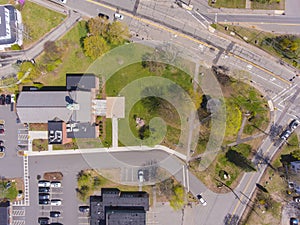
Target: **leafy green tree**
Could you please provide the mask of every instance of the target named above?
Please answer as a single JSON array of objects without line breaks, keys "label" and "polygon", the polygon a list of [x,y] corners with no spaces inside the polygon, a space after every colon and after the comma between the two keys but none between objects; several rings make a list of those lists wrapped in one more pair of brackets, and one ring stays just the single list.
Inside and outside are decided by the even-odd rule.
[{"label": "leafy green tree", "polygon": [[184,188],[180,185],[176,185],[173,190],[173,196],[172,196],[170,201],[170,205],[174,210],[178,210],[183,208],[184,204],[184,199],[185,195]]},{"label": "leafy green tree", "polygon": [[291,156],[297,160],[300,160],[300,149],[296,149],[298,150],[293,150],[295,151],[291,152]]},{"label": "leafy green tree", "polygon": [[107,33],[108,37],[108,42],[113,45],[118,45],[122,44],[127,40],[130,38],[130,33],[127,25],[121,22],[117,21],[114,21],[109,27],[109,29]]},{"label": "leafy green tree", "polygon": [[109,50],[109,48],[107,45],[106,41],[102,37],[98,36],[90,36],[84,39],[84,48],[85,54],[93,59],[95,59],[99,57]]}]

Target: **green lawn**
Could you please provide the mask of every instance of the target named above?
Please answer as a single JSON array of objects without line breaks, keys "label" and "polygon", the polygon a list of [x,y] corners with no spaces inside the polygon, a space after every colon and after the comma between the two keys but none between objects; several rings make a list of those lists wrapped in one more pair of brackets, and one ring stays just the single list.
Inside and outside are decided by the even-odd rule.
[{"label": "green lawn", "polygon": [[217,0],[216,3],[212,4],[212,0],[208,0],[209,5],[216,8],[245,8],[246,4],[246,0]]},{"label": "green lawn", "polygon": [[269,3],[265,2],[267,3],[261,3],[255,0],[253,0],[251,3],[251,8],[254,9],[272,10],[284,10],[285,8],[285,0],[270,0],[270,2]]},{"label": "green lawn", "polygon": [[6,198],[10,200],[11,201],[15,200],[17,196],[18,192],[16,185],[16,183],[15,182],[11,182],[11,187],[7,188],[6,187],[6,186],[8,182],[6,181],[0,181],[0,198],[2,199]]},{"label": "green lawn", "polygon": [[28,1],[26,1],[25,5],[21,11],[23,23],[24,23],[25,34],[23,34],[24,38],[24,45],[26,46],[31,44],[38,40],[55,27],[57,27],[66,17],[66,16],[57,12],[50,10],[32,2]]}]

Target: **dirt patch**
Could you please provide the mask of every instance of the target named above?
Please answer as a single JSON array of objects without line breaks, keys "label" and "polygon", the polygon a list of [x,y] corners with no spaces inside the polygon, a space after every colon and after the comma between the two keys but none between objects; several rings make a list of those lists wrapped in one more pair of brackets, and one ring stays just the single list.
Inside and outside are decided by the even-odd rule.
[{"label": "dirt patch", "polygon": [[32,131],[48,131],[48,124],[42,123],[31,123],[29,127],[29,130]]},{"label": "dirt patch", "polygon": [[46,180],[51,180],[49,181],[55,180],[59,180],[59,181],[63,179],[63,174],[60,172],[45,172],[43,178]]}]

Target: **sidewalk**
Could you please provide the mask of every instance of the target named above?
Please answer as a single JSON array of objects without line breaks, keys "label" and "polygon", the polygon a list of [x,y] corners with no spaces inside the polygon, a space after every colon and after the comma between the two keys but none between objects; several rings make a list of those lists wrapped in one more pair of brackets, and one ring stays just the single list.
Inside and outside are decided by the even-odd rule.
[{"label": "sidewalk", "polygon": [[[262,15],[282,15],[284,12],[284,10],[255,10],[248,8],[243,9],[229,8],[211,8],[206,11],[209,13],[226,14],[239,14],[246,15],[244,14]],[[247,5],[246,6],[247,8]]]}]

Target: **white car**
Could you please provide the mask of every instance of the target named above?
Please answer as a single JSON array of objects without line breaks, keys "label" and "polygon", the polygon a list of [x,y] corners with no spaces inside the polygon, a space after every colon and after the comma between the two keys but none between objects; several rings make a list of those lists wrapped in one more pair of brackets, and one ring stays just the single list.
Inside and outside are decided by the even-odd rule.
[{"label": "white car", "polygon": [[138,173],[138,179],[140,183],[144,182],[144,172],[141,170],[139,170]]},{"label": "white car", "polygon": [[202,197],[199,193],[197,196],[197,197],[200,202],[204,207],[205,205],[206,207],[207,203]]},{"label": "white car", "polygon": [[52,181],[50,185],[50,186],[54,188],[58,188],[61,187],[61,182],[57,181]]},{"label": "white car", "polygon": [[124,18],[124,16],[122,14],[116,13],[114,15],[115,20],[116,19],[123,20]]},{"label": "white car", "polygon": [[298,119],[294,119],[294,121],[293,119],[289,125],[290,129],[293,131],[294,130],[299,126],[300,122]]},{"label": "white car", "polygon": [[57,0],[60,2],[64,4],[68,3],[67,2],[67,0]]},{"label": "white car", "polygon": [[11,102],[14,103],[15,103],[15,94],[11,94]]},{"label": "white car", "polygon": [[38,183],[38,187],[50,187],[50,181],[42,180],[41,179]]},{"label": "white car", "polygon": [[50,205],[55,206],[60,206],[62,203],[63,202],[59,199],[51,199]]}]

